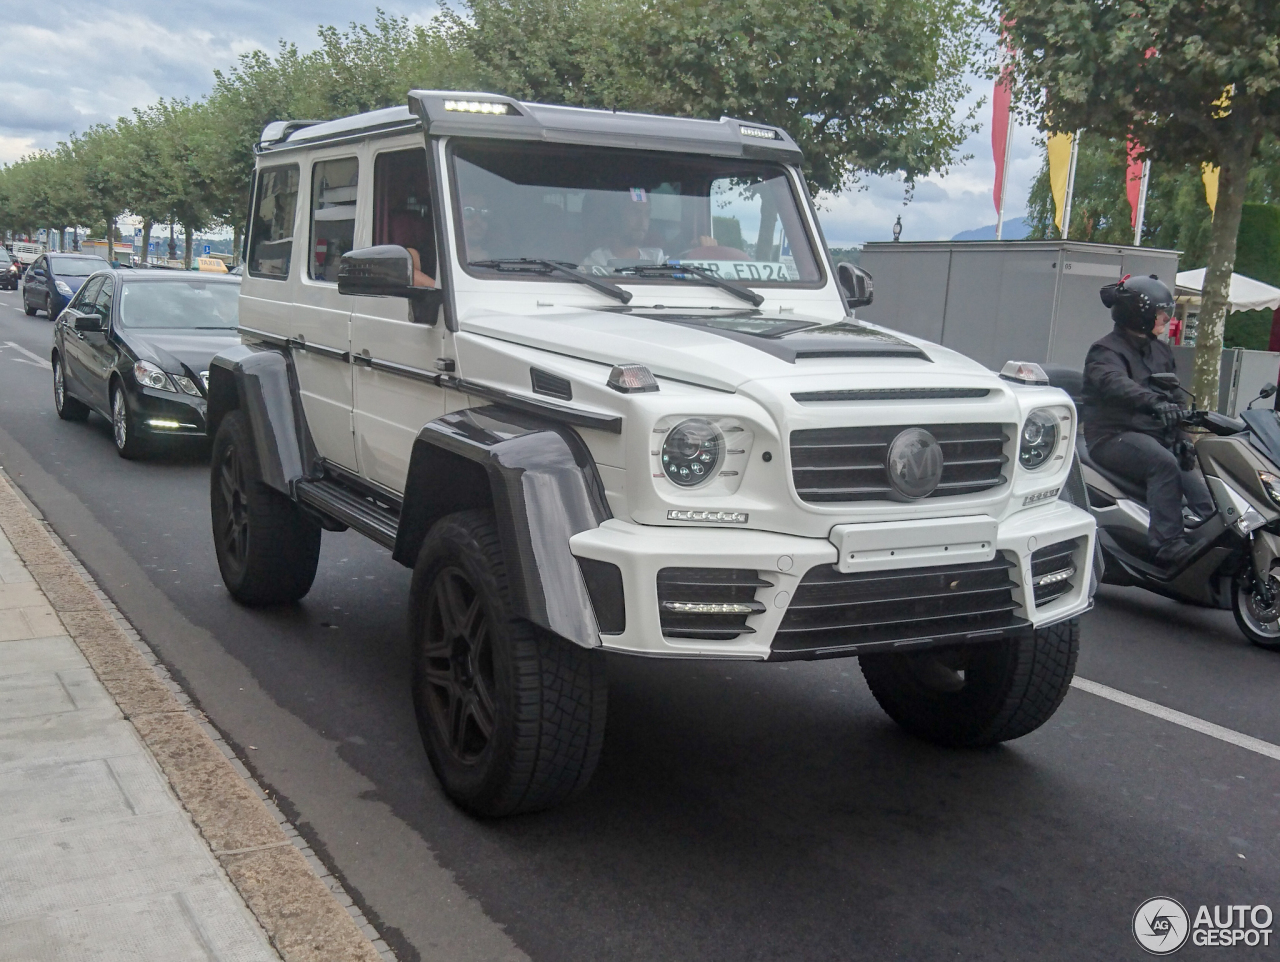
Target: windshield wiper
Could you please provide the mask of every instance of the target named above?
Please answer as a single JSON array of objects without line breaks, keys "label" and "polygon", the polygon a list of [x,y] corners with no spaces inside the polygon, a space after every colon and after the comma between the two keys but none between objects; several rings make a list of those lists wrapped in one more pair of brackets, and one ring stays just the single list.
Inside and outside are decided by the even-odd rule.
[{"label": "windshield wiper", "polygon": [[522,271],[539,268],[546,273],[559,273],[592,288],[625,304],[631,302],[632,294],[609,282],[600,280],[590,275],[579,272],[572,264],[542,259],[517,258],[467,262],[470,266],[474,266],[509,272]]},{"label": "windshield wiper", "polygon": [[696,266],[680,264],[663,264],[659,265],[640,265],[615,269],[615,273],[633,273],[639,276],[658,275],[682,279],[686,277],[694,277],[702,280],[758,307],[764,302],[764,297],[744,286],[725,279]]}]

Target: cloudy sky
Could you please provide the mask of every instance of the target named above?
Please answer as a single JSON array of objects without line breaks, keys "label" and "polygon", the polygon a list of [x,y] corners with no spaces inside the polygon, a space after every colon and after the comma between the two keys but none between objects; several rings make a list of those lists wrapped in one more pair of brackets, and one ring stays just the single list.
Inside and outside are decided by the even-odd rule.
[{"label": "cloudy sky", "polygon": [[[46,147],[92,124],[113,119],[160,97],[199,97],[211,88],[213,70],[233,63],[238,55],[255,48],[273,49],[281,38],[310,50],[320,23],[372,22],[377,6],[392,14],[426,20],[436,5],[405,0],[168,0],[135,0],[111,6],[99,0],[42,0],[36,3],[0,0],[4,25],[0,41],[0,162],[11,162],[34,148]],[[963,152],[974,155],[946,175],[918,183],[910,205],[903,207],[903,184],[896,178],[869,178],[862,189],[822,200],[824,229],[831,245],[890,239],[894,217],[903,215],[903,240],[945,239],[961,231],[995,223],[991,189],[994,172],[990,144],[990,109],[981,109],[983,128],[966,143]],[[1019,130],[1014,139],[1006,217],[1021,216],[1030,186],[1041,161],[1030,130]],[[975,78],[971,100],[988,93],[989,83]]]}]

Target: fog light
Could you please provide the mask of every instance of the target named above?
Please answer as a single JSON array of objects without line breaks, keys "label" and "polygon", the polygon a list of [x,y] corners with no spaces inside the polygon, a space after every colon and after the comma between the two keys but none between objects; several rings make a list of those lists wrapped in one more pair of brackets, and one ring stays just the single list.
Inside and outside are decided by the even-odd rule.
[{"label": "fog light", "polygon": [[702,522],[729,523],[747,523],[749,515],[745,512],[706,510],[693,510],[671,509],[667,515],[667,520]]},{"label": "fog light", "polygon": [[702,602],[664,601],[661,606],[667,610],[680,613],[701,614],[751,614],[763,607],[757,604],[747,603],[720,603]]}]

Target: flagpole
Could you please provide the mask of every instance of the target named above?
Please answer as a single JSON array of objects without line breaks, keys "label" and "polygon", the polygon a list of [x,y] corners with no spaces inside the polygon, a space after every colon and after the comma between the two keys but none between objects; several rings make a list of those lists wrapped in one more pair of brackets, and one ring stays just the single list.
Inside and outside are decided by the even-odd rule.
[{"label": "flagpole", "polygon": [[1134,242],[1135,247],[1141,246],[1141,239],[1144,225],[1145,209],[1148,190],[1150,170],[1150,160],[1145,160],[1143,166],[1139,200],[1136,215]]},{"label": "flagpole", "polygon": [[1082,132],[1082,128],[1076,131],[1072,142],[1064,204],[1062,232],[1062,239],[1068,239],[1075,177],[1077,164],[1079,140]]},{"label": "flagpole", "polygon": [[1013,131],[1012,116],[1010,116],[1007,124],[1004,148],[1004,157],[1001,171],[1000,198],[995,238],[998,242],[1002,239],[1005,205],[1007,193],[1007,185],[1012,136]]}]

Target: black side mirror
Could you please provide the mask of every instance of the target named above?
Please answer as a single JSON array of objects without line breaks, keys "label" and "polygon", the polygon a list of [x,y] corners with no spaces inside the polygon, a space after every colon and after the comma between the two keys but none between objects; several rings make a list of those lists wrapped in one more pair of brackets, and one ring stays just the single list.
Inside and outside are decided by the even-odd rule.
[{"label": "black side mirror", "polygon": [[1170,391],[1180,388],[1180,382],[1176,373],[1168,372],[1156,373],[1149,376],[1149,380],[1152,385],[1162,390]]},{"label": "black side mirror", "polygon": [[836,267],[838,283],[844,293],[846,306],[851,309],[871,304],[873,300],[873,290],[872,275],[865,270],[855,265],[845,262],[840,262]]},{"label": "black side mirror", "polygon": [[1259,399],[1265,399],[1273,396],[1277,390],[1277,385],[1273,383],[1268,383],[1263,386],[1259,394]]},{"label": "black side mirror", "polygon": [[409,298],[415,323],[434,324],[443,299],[443,292],[437,288],[415,287],[413,283],[413,261],[408,249],[398,245],[383,245],[350,251],[341,257],[338,273],[338,291],[343,294]]},{"label": "black side mirror", "polygon": [[74,329],[78,332],[99,332],[104,329],[103,320],[97,314],[81,314],[73,312],[74,324]]}]

